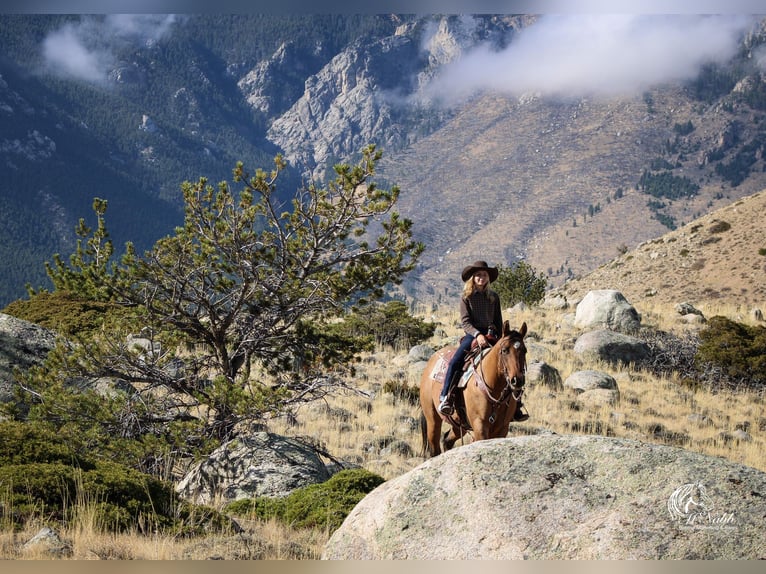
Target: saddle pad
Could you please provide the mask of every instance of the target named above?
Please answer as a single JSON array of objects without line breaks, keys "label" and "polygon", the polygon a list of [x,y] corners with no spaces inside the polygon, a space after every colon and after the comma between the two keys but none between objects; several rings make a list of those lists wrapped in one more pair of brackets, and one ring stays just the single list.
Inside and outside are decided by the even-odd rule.
[{"label": "saddle pad", "polygon": [[438,359],[435,364],[430,375],[430,378],[439,382],[443,383],[445,379],[450,359],[455,352],[453,351],[443,355],[440,354]]},{"label": "saddle pad", "polygon": [[[449,362],[454,354],[455,350],[451,350],[439,355],[439,357],[430,374],[430,378],[439,382],[443,383],[445,379],[449,364]],[[484,355],[488,353],[490,349],[484,349],[481,353],[477,354],[473,359],[472,363],[463,373],[457,385],[458,388],[464,388],[468,380],[480,362]]]}]

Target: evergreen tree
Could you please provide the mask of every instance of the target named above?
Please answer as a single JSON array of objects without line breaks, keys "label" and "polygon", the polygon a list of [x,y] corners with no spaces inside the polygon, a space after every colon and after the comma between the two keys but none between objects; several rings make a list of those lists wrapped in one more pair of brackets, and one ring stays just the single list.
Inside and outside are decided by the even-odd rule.
[{"label": "evergreen tree", "polygon": [[535,305],[543,300],[549,282],[543,273],[537,273],[533,267],[524,261],[520,261],[515,264],[507,267],[498,264],[498,279],[491,286],[498,294],[504,306],[512,306],[520,302],[530,305]]},{"label": "evergreen tree", "polygon": [[[336,165],[336,178],[323,189],[311,185],[299,191],[289,207],[276,200],[276,179],[287,164],[278,155],[271,173],[259,170],[251,178],[239,163],[234,171],[234,182],[244,187],[237,196],[227,181],[212,187],[205,178],[182,184],[185,209],[185,223],[140,257],[129,243],[120,264],[108,266],[104,257],[111,249],[103,219],[105,202],[94,202],[100,225],[66,264],[59,257],[49,269],[56,287],[74,291],[83,298],[107,296],[127,312],[115,313],[97,336],[63,344],[51,363],[67,377],[114,377],[135,383],[155,399],[171,391],[180,402],[199,405],[206,414],[203,435],[222,439],[231,436],[237,423],[323,396],[344,385],[342,377],[355,348],[348,336],[333,336],[322,325],[345,312],[352,304],[382,296],[385,285],[398,283],[414,267],[424,247],[411,239],[411,223],[393,211],[400,189],[381,190],[370,180],[382,154],[370,145],[357,166]],[[167,411],[173,406],[160,400],[156,409]],[[88,229],[81,223],[78,232],[82,240]],[[257,365],[259,377],[253,376],[252,367]]]}]

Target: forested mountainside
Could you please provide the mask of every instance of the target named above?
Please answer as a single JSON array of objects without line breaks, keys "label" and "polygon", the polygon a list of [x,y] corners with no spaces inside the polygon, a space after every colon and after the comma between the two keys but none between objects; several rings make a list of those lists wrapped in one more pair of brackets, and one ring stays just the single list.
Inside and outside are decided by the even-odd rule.
[{"label": "forested mountainside", "polygon": [[[43,262],[73,251],[78,218],[96,223],[90,206],[94,197],[108,198],[107,224],[118,250],[127,240],[146,248],[181,222],[180,182],[206,176],[211,183],[231,179],[231,170],[240,159],[250,171],[271,166],[274,155],[282,152],[293,166],[280,177],[278,191],[285,200],[307,179],[324,180],[335,163],[355,160],[364,144],[375,143],[385,152],[379,175],[382,184],[401,186],[400,211],[414,222],[415,237],[427,245],[421,264],[402,287],[399,296],[438,299],[451,295],[464,262],[481,258],[508,265],[523,257],[558,285],[595,268],[636,245],[766,187],[764,168],[766,85],[762,71],[763,24],[758,18],[729,19],[708,29],[700,19],[637,20],[624,29],[610,21],[610,31],[652,61],[651,70],[667,69],[687,52],[700,56],[677,64],[684,71],[659,75],[621,90],[547,89],[568,76],[565,68],[537,64],[537,79],[525,76],[523,63],[552,62],[551,17],[528,15],[219,15],[133,16],[0,15],[0,198],[0,305],[25,295],[24,284],[46,285]],[[685,50],[656,54],[636,48],[649,26],[682,39]],[[601,83],[616,86],[624,79],[619,69],[600,66]],[[599,58],[573,49],[569,69]],[[638,59],[622,64],[633,78],[646,73]],[[502,55],[510,56],[506,84],[497,78]],[[573,22],[576,33],[587,32],[588,22]]]}]

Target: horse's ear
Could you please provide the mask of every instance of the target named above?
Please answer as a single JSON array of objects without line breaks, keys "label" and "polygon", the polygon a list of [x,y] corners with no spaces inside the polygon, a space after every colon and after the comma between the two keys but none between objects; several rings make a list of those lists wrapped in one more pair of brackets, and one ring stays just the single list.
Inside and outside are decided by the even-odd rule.
[{"label": "horse's ear", "polygon": [[527,332],[527,326],[526,322],[523,322],[519,332],[520,332],[521,337],[524,338]]},{"label": "horse's ear", "polygon": [[503,336],[507,336],[511,331],[509,320],[505,320],[503,326]]}]

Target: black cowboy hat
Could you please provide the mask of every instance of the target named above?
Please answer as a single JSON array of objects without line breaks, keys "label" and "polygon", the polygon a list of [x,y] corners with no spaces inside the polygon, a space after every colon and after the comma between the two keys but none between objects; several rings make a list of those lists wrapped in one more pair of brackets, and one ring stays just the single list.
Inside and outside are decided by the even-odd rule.
[{"label": "black cowboy hat", "polygon": [[484,261],[479,260],[474,262],[473,264],[464,268],[461,275],[463,281],[466,281],[473,276],[475,272],[482,270],[487,271],[489,275],[489,279],[490,283],[497,279],[499,272],[498,267],[489,267],[487,263]]}]

